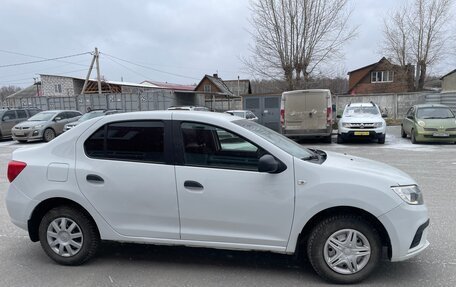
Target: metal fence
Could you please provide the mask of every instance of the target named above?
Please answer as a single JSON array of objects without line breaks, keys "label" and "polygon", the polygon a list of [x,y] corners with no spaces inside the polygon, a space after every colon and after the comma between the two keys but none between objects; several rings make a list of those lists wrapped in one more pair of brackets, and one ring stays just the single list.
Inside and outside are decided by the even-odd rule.
[{"label": "metal fence", "polygon": [[165,110],[171,106],[178,105],[199,105],[200,103],[193,94],[177,94],[169,90],[159,90],[155,91],[144,92],[140,94],[93,94],[84,94],[73,97],[44,97],[10,98],[5,100],[1,105],[2,108],[11,107],[35,107],[42,110],[65,109],[77,110],[84,112],[90,109],[115,109],[122,110],[126,112],[137,111],[160,110]]}]

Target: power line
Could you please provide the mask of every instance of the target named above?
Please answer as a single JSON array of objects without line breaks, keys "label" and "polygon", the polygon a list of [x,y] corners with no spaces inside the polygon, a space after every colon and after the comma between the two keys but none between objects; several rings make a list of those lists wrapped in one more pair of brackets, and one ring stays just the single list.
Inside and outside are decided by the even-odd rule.
[{"label": "power line", "polygon": [[154,68],[144,65],[132,62],[128,60],[123,59],[116,57],[115,56],[100,52],[100,54],[102,54],[109,57],[137,66],[147,69],[149,69],[157,72],[174,76],[179,77],[186,78],[194,80],[200,80],[200,79],[178,74],[165,71]]},{"label": "power line", "polygon": [[107,59],[119,65],[133,73],[142,77],[146,80],[148,79],[148,76],[142,74],[132,69],[131,69],[128,67],[114,60],[113,58],[109,57]]},{"label": "power line", "polygon": [[[33,61],[18,63],[2,65],[0,65],[0,68],[11,67],[16,66],[20,66],[25,65],[38,63],[50,61],[59,61],[57,60],[68,58],[75,57],[88,54],[91,54],[91,52],[86,52],[82,53],[65,56],[52,58],[46,58],[41,60]],[[69,63],[71,63],[70,61]]]}]

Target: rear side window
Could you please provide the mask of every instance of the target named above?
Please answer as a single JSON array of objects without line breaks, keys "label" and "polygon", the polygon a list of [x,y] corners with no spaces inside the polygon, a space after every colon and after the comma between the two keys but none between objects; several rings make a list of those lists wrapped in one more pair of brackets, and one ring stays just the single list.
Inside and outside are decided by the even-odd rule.
[{"label": "rear side window", "polygon": [[92,158],[117,160],[134,161],[161,163],[165,163],[164,154],[164,123],[159,121],[129,121],[123,122],[112,123],[102,127],[89,137],[84,144],[84,148],[87,155]]},{"label": "rear side window", "polygon": [[27,118],[27,114],[26,114],[25,110],[18,110],[16,111],[18,118]]}]

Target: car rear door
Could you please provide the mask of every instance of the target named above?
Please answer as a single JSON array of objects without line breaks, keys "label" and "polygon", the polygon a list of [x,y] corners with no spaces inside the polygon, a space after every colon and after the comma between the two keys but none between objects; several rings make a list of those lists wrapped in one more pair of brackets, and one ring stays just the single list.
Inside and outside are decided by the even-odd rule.
[{"label": "car rear door", "polygon": [[100,128],[91,128],[82,135],[77,143],[76,175],[80,190],[113,229],[121,235],[136,237],[173,239],[179,239],[179,227],[178,208],[174,167],[171,156],[172,138],[168,134],[169,121],[158,119],[156,120],[135,120],[107,123]]},{"label": "car rear door", "polygon": [[174,130],[179,131],[174,137],[179,139],[178,149],[180,157],[176,166],[176,181],[178,193],[181,228],[181,238],[185,240],[204,241],[216,244],[229,244],[223,246],[233,246],[240,244],[285,248],[289,238],[294,210],[294,181],[293,168],[291,163],[286,170],[277,174],[264,173],[258,172],[258,158],[267,152],[260,147],[226,129],[202,123],[184,121],[175,123]]}]

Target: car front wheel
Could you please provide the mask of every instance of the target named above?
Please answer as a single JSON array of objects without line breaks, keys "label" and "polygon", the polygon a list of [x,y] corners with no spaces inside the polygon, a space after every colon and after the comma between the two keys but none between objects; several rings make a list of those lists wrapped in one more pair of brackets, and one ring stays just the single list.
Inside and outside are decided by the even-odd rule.
[{"label": "car front wheel", "polygon": [[330,282],[341,284],[351,284],[359,282],[365,279],[375,268],[379,261],[381,254],[381,240],[376,230],[372,228],[372,224],[355,215],[341,215],[327,218],[318,224],[312,231],[309,238],[307,246],[307,252],[310,262],[314,269],[321,277]]},{"label": "car front wheel", "polygon": [[54,130],[50,129],[52,128],[48,128],[44,131],[43,136],[43,140],[46,142],[48,142],[54,139],[56,135],[54,131]]},{"label": "car front wheel", "polygon": [[58,263],[64,265],[79,265],[85,262],[94,256],[98,248],[100,240],[97,228],[91,219],[83,212],[76,208],[65,206],[61,206],[50,210],[42,219],[39,228],[39,237],[41,245],[44,250],[49,257]]}]

